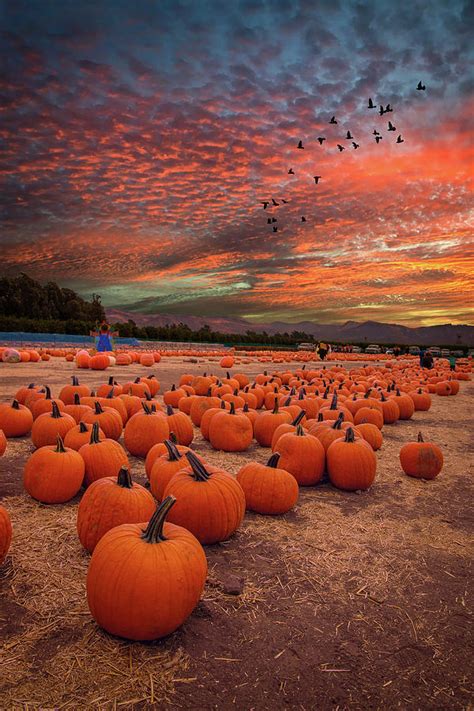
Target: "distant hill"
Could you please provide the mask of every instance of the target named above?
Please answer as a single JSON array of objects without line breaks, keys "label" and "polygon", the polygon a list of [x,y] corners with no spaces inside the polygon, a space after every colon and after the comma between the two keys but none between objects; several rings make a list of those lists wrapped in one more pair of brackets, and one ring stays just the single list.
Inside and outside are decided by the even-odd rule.
[{"label": "distant hill", "polygon": [[341,324],[320,324],[310,321],[304,321],[296,323],[277,322],[267,323],[252,323],[243,319],[233,318],[186,316],[163,314],[143,314],[111,308],[107,310],[107,319],[112,322],[126,322],[131,319],[139,326],[163,326],[182,323],[197,331],[206,324],[214,331],[225,333],[244,333],[248,331],[263,332],[270,334],[299,332],[314,336],[317,339],[351,343],[396,343],[410,345],[455,345],[474,346],[474,326],[449,324],[434,326],[412,328],[400,325],[368,321],[362,323],[351,321]]}]

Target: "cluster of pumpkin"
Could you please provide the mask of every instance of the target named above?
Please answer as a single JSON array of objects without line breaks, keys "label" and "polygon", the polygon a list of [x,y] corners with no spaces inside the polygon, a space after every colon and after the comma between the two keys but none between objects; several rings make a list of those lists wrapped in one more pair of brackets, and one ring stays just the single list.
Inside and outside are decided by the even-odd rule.
[{"label": "cluster of pumpkin", "polygon": [[[240,527],[246,508],[262,514],[281,514],[291,509],[298,499],[298,485],[310,486],[320,482],[326,470],[332,484],[346,490],[367,489],[373,482],[376,470],[375,451],[381,446],[383,425],[411,418],[415,410],[427,410],[431,405],[431,393],[450,396],[459,390],[459,379],[469,379],[468,373],[457,373],[449,381],[444,371],[427,374],[417,368],[400,366],[376,368],[369,366],[348,371],[342,368],[261,373],[253,383],[241,372],[227,377],[182,375],[178,384],[163,394],[163,405],[157,398],[161,386],[155,376],[138,378],[121,386],[112,377],[93,393],[75,377],[54,399],[48,387],[30,385],[19,389],[13,402],[0,404],[0,454],[6,449],[6,438],[30,435],[36,449],[24,465],[24,484],[28,494],[45,503],[62,503],[74,497],[83,485],[87,488],[78,507],[77,528],[81,543],[92,555],[86,583],[91,614],[106,631],[131,639],[153,639],[170,633],[184,621],[200,599],[208,568],[202,546],[225,540]],[[189,450],[194,437],[194,424],[213,448],[229,452],[245,451],[254,439],[263,447],[272,447],[273,453],[266,465],[255,462],[245,463],[235,477]],[[412,477],[435,478],[444,463],[440,447],[423,441],[420,434],[418,443],[406,443],[399,454],[403,470]],[[150,489],[131,481],[128,453],[144,459]],[[0,559],[5,556],[11,541],[11,525],[5,509],[0,512]],[[133,598],[133,610],[127,604]]]}]

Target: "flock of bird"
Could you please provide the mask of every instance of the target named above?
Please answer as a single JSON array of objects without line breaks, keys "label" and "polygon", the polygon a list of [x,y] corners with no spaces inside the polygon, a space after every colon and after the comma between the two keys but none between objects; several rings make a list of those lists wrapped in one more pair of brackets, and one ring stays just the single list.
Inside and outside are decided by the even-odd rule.
[{"label": "flock of bird", "polygon": [[[360,145],[349,130],[347,130],[344,141],[350,141],[350,144],[344,145],[341,143],[336,143],[337,150],[341,153],[351,144],[353,150],[359,149]],[[259,201],[265,211],[268,207],[278,207],[282,204],[287,204],[289,200],[279,199],[279,202],[272,198],[271,199]],[[390,103],[384,106],[379,104],[378,115],[383,117],[385,114],[394,113]],[[277,218],[273,217],[267,217],[267,224],[272,226],[273,232],[278,232]],[[375,127],[372,134],[377,145],[383,140],[383,136]],[[386,131],[390,133],[398,131],[396,127],[389,119]],[[378,109],[371,97],[368,100],[367,110]],[[327,136],[318,136],[316,139],[320,146],[327,140]],[[415,90],[420,91],[425,91],[426,87],[420,80]],[[295,149],[300,150],[305,150],[304,142],[300,139]],[[336,117],[332,116],[328,123],[331,125],[339,125]],[[400,144],[404,143],[403,136],[399,133],[395,143]],[[321,174],[313,176],[316,186],[322,178]],[[294,170],[291,166],[288,170],[288,175],[296,175]],[[301,216],[301,222],[307,222],[306,216]]]}]

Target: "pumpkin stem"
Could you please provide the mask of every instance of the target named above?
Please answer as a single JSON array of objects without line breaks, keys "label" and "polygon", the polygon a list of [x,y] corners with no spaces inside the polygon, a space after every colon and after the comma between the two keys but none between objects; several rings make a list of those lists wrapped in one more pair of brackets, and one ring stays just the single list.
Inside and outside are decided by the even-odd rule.
[{"label": "pumpkin stem", "polygon": [[349,427],[346,432],[345,439],[344,441],[346,442],[350,442],[351,443],[355,441],[355,435],[354,430],[350,427]]},{"label": "pumpkin stem", "polygon": [[203,482],[207,481],[210,477],[210,475],[205,468],[203,464],[196,456],[193,452],[188,451],[185,455],[189,462],[191,466],[195,480]]},{"label": "pumpkin stem", "polygon": [[341,429],[342,424],[344,416],[345,415],[341,412],[336,420],[332,426],[333,429]]},{"label": "pumpkin stem", "polygon": [[172,393],[173,392],[177,389],[176,388],[175,384],[172,384],[171,389]]},{"label": "pumpkin stem", "polygon": [[331,404],[329,409],[332,410],[336,410],[338,406],[338,402],[337,393],[335,392],[332,399]]},{"label": "pumpkin stem", "polygon": [[103,413],[103,410],[100,403],[101,402],[95,401],[94,406],[95,404],[95,414],[99,415]]},{"label": "pumpkin stem", "polygon": [[176,501],[176,498],[172,496],[168,496],[157,508],[150,520],[147,527],[143,532],[141,538],[148,543],[158,543],[166,540],[163,534],[163,527],[167,514]]},{"label": "pumpkin stem", "polygon": [[298,424],[296,430],[296,435],[299,436],[305,436],[305,433],[301,424]]},{"label": "pumpkin stem", "polygon": [[79,429],[80,433],[88,432],[87,431],[87,425],[82,420],[79,424]]},{"label": "pumpkin stem", "polygon": [[418,435],[417,441],[420,442],[424,442],[424,440],[421,432],[419,432]]},{"label": "pumpkin stem", "polygon": [[182,456],[174,443],[170,440],[164,440],[164,444],[168,452],[168,457],[169,461],[178,461]]},{"label": "pumpkin stem", "polygon": [[62,416],[59,410],[57,403],[54,401],[52,401],[52,409],[51,416],[54,418],[61,418]]},{"label": "pumpkin stem", "polygon": [[233,401],[232,403],[231,401],[230,406],[229,414],[233,415],[237,414],[235,412],[235,405]]},{"label": "pumpkin stem", "polygon": [[14,409],[18,410],[20,409],[19,402],[15,399],[14,399],[11,406]]},{"label": "pumpkin stem", "polygon": [[79,381],[77,376],[73,375],[75,376],[72,376],[72,384],[73,386],[77,386],[79,385]]},{"label": "pumpkin stem", "polygon": [[322,422],[324,421],[323,414],[324,413],[320,412],[318,413],[317,422]]},{"label": "pumpkin stem", "polygon": [[149,415],[152,414],[152,411],[146,402],[142,402],[142,407],[145,413],[145,414]]},{"label": "pumpkin stem", "polygon": [[169,438],[168,436],[169,441],[176,445],[177,443],[178,445],[178,440],[176,435],[175,433],[171,431],[169,434]]},{"label": "pumpkin stem", "polygon": [[107,399],[113,399],[114,397],[114,387],[113,384],[109,392],[106,396]]},{"label": "pumpkin stem", "polygon": [[276,452],[272,454],[267,463],[266,466],[272,468],[276,468],[278,467],[278,463],[281,455],[277,452]]},{"label": "pumpkin stem", "polygon": [[279,408],[278,402],[278,398],[275,397],[275,401],[274,408],[272,412],[272,414],[278,414]]},{"label": "pumpkin stem", "polygon": [[46,392],[45,399],[47,400],[51,400],[51,391],[50,387],[46,385],[45,388]]},{"label": "pumpkin stem", "polygon": [[168,416],[172,416],[174,413],[174,411],[171,405],[168,404],[167,407],[167,414]]},{"label": "pumpkin stem", "polygon": [[129,470],[127,466],[122,466],[118,472],[117,483],[120,487],[124,488],[131,489],[133,485],[131,475]]},{"label": "pumpkin stem", "polygon": [[90,444],[97,444],[100,442],[99,435],[99,423],[95,422],[92,427],[90,440]]},{"label": "pumpkin stem", "polygon": [[65,453],[66,451],[63,441],[60,435],[57,435],[57,447],[55,451],[59,453]]},{"label": "pumpkin stem", "polygon": [[80,397],[78,393],[74,393],[74,405],[80,405]]},{"label": "pumpkin stem", "polygon": [[304,410],[301,410],[299,414],[296,416],[291,424],[296,427],[297,426],[298,426],[306,414]]}]

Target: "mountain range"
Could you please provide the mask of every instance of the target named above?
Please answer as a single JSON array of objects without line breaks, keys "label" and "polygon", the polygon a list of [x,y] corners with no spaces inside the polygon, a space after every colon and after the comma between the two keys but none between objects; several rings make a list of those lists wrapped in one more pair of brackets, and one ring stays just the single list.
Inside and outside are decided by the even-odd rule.
[{"label": "mountain range", "polygon": [[197,316],[181,316],[165,314],[144,314],[111,308],[106,310],[109,322],[126,322],[131,319],[138,326],[153,326],[160,327],[173,324],[183,323],[193,330],[198,330],[207,324],[214,331],[225,333],[265,332],[268,334],[297,332],[306,334],[320,340],[351,343],[383,343],[413,345],[455,345],[474,346],[474,326],[448,324],[415,328],[394,324],[371,321],[362,322],[348,321],[343,324],[320,324],[310,321],[304,321],[296,323],[277,322],[265,323],[252,323],[243,319]]}]

